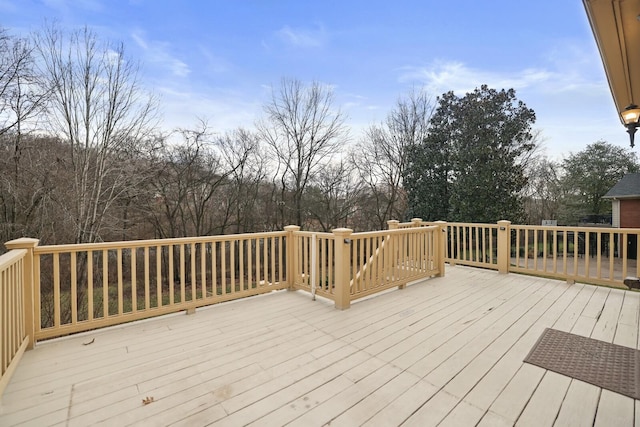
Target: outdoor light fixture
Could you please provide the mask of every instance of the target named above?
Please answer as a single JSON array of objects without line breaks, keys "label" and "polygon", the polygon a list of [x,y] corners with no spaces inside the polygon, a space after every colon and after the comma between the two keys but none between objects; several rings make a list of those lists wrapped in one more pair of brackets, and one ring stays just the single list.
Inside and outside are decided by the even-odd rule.
[{"label": "outdoor light fixture", "polygon": [[630,137],[630,144],[633,149],[634,146],[634,136],[638,126],[640,126],[640,109],[636,104],[631,104],[625,108],[625,110],[621,112],[621,115]]}]

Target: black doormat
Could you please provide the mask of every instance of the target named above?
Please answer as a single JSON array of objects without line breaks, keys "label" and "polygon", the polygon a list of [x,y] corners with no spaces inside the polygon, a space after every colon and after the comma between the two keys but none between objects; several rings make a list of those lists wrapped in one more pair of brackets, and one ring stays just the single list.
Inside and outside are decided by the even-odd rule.
[{"label": "black doormat", "polygon": [[636,399],[640,399],[640,351],[635,349],[548,328],[542,334],[524,361],[538,366]]}]

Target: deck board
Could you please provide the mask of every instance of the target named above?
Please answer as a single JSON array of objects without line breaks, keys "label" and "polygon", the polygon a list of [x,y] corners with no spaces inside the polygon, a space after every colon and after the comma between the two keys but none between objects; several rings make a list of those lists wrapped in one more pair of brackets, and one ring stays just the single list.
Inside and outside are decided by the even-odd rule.
[{"label": "deck board", "polygon": [[[182,426],[215,425],[369,425],[453,425],[639,425],[639,401],[522,362],[546,326],[639,349],[640,293],[519,275],[458,266],[448,267],[446,275],[355,302],[349,310],[336,310],[330,302],[321,298],[314,302],[305,292],[281,291],[198,310],[195,315],[176,314],[45,342],[25,354],[0,403],[0,425],[68,426],[101,425]],[[153,403],[142,404],[146,397],[153,397]]]}]

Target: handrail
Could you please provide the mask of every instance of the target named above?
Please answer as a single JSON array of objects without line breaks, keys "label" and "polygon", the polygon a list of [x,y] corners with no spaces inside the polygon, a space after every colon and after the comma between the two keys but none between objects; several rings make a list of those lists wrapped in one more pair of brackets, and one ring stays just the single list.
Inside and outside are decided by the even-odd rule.
[{"label": "handrail", "polygon": [[231,238],[239,240],[260,237],[272,237],[285,236],[287,231],[272,231],[274,232],[247,233],[227,235],[203,236],[159,239],[137,240],[76,244],[48,245],[39,246],[35,249],[37,253],[52,253],[56,252],[60,253],[65,252],[79,251],[85,249],[99,250],[112,249],[141,247],[148,246],[156,246],[160,240],[165,245],[176,245],[188,243],[218,242],[227,241]]}]

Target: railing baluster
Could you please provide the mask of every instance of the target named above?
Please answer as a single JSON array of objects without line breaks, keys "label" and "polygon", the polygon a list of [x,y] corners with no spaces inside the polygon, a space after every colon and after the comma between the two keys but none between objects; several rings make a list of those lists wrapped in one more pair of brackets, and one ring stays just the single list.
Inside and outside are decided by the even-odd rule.
[{"label": "railing baluster", "polygon": [[70,253],[70,297],[71,319],[71,324],[77,324],[78,320],[78,306],[77,302],[78,298],[77,287],[77,253],[74,251]]},{"label": "railing baluster", "polygon": [[328,281],[327,285],[330,293],[334,294],[335,283],[335,279],[334,250],[335,241],[333,240],[327,240],[328,246]]},{"label": "railing baluster", "polygon": [[162,252],[162,247],[159,245],[155,246],[156,258],[156,305],[158,308],[163,306],[163,299],[162,278],[162,258],[161,260]]},{"label": "railing baluster", "polygon": [[190,283],[191,287],[191,301],[195,301],[197,297],[197,286],[196,263],[196,247],[195,243],[191,243],[189,247],[190,249],[190,263],[191,279]]},{"label": "railing baluster", "polygon": [[8,366],[9,355],[8,335],[10,330],[8,326],[9,324],[11,305],[8,296],[8,292],[9,286],[7,285],[8,281],[6,277],[6,271],[0,271],[0,375],[4,374]]},{"label": "railing baluster", "polygon": [[283,242],[284,238],[283,236],[279,236],[278,238],[277,236],[278,248],[278,281],[280,284],[284,283],[283,268],[284,264],[283,259]]},{"label": "railing baluster", "polygon": [[580,237],[578,231],[576,230],[573,234],[573,275],[576,276],[578,275],[578,258],[580,255],[579,248],[580,250]]},{"label": "railing baluster", "polygon": [[[91,322],[94,318],[94,296],[93,263],[93,251],[89,250],[87,252],[87,297],[88,299],[87,320]],[[35,304],[37,308],[40,304]],[[35,297],[33,301],[37,301]]]},{"label": "railing baluster", "polygon": [[640,277],[640,233],[639,233],[637,234],[636,235],[636,271],[635,275],[636,277]]},{"label": "railing baluster", "polygon": [[217,253],[218,253],[217,249],[218,243],[213,241],[211,244],[211,280],[212,292],[213,296],[218,295],[218,257]]},{"label": "railing baluster", "polygon": [[[250,238],[249,240],[248,238],[247,251],[247,288],[250,290],[254,288],[252,281],[253,279],[252,271],[253,269],[253,259],[252,254],[253,250],[253,246],[255,239]],[[288,278],[288,280],[292,280],[292,278]],[[292,262],[290,259],[288,262]]]},{"label": "railing baluster", "polygon": [[150,269],[149,262],[150,264],[149,253],[149,246],[145,246],[144,249],[144,290],[145,310],[149,310],[151,306],[150,293]]},{"label": "railing baluster", "polygon": [[553,230],[553,246],[552,250],[553,256],[553,268],[552,272],[557,274],[557,262],[558,236],[558,232],[557,230]]},{"label": "railing baluster", "polygon": [[614,236],[613,232],[609,232],[609,248],[608,252],[609,260],[609,280],[613,280],[615,271],[614,268],[614,252],[613,248],[614,242]]},{"label": "railing baluster", "polygon": [[175,273],[174,268],[175,270],[174,261],[174,245],[171,243],[168,247],[168,268],[169,290],[169,301],[172,306],[175,302],[175,284],[174,279]]},{"label": "railing baluster", "polygon": [[375,259],[376,269],[375,277],[376,277],[375,281],[384,285],[384,281],[382,281],[383,276],[382,272],[384,256],[384,247],[383,242],[384,236],[379,234],[376,238],[376,250],[378,254]]},{"label": "railing baluster", "polygon": [[124,300],[123,285],[123,280],[122,257],[122,249],[118,248],[116,252],[117,254],[117,266],[116,264],[117,272],[117,299],[118,315],[122,315],[123,313]]},{"label": "railing baluster", "polygon": [[[364,241],[361,239],[353,239],[352,242],[352,259],[353,257],[352,266],[353,264],[351,275],[353,279],[358,278],[357,284],[354,284],[354,291],[359,292],[367,289],[367,284],[365,278],[365,274],[362,270],[363,262],[365,255],[364,251],[365,247]],[[357,275],[358,271],[363,272],[358,276]]]},{"label": "railing baluster", "polygon": [[474,261],[476,262],[480,262],[481,257],[480,248],[480,237],[479,239],[480,226],[474,226],[473,231],[474,229],[475,247],[475,252]]},{"label": "railing baluster", "polygon": [[276,272],[276,257],[275,242],[275,238],[271,237],[269,238],[271,246],[271,249],[270,253],[271,261],[271,285],[275,285],[277,281]]},{"label": "railing baluster", "polygon": [[185,244],[179,244],[179,256],[180,278],[180,303],[186,303],[186,278],[185,255]]},{"label": "railing baluster", "polygon": [[543,246],[544,244],[543,251],[543,271],[547,272],[547,268],[548,248],[548,230],[545,230],[543,236]]},{"label": "railing baluster", "polygon": [[60,272],[59,257],[59,253],[53,253],[53,280],[54,302],[53,300],[54,308],[54,327],[59,327],[61,324],[61,311],[60,288]]},{"label": "railing baluster", "polygon": [[[591,233],[585,231],[584,236],[584,277],[589,277],[589,272],[591,268],[590,264],[591,258]],[[601,279],[602,275],[602,255],[601,251],[596,251],[596,277]],[[602,240],[602,233],[597,233],[596,239],[599,248],[601,248]]]},{"label": "railing baluster", "polygon": [[628,276],[628,258],[627,260],[628,252],[627,248],[628,246],[628,232],[624,232],[619,235],[622,240],[622,272],[621,279],[624,280],[624,278]]},{"label": "railing baluster", "polygon": [[227,293],[226,269],[226,242],[221,242],[220,246],[221,258],[221,279],[222,295],[226,295]]},{"label": "railing baluster", "polygon": [[137,248],[132,248],[130,251],[131,285],[131,300],[132,312],[138,312],[137,303]]},{"label": "railing baluster", "polygon": [[267,238],[263,238],[263,252],[264,274],[264,285],[267,286],[268,284],[269,278],[269,274],[268,249]]},{"label": "railing baluster", "polygon": [[17,310],[18,308],[14,300],[15,286],[9,286],[12,282],[13,278],[11,272],[11,268],[2,271],[3,277],[2,282],[6,284],[6,298],[8,302],[8,315],[6,320],[7,328],[6,338],[7,346],[7,352],[5,356],[6,361],[11,359],[13,350],[16,346],[14,339],[15,323],[17,319]]},{"label": "railing baluster", "polygon": [[309,281],[308,258],[307,252],[308,242],[308,236],[303,236],[300,240],[299,250],[300,252],[300,270],[299,270],[302,275],[301,280],[303,286],[308,287],[310,286]]},{"label": "railing baluster", "polygon": [[236,292],[236,285],[235,262],[235,241],[231,240],[229,243],[230,261],[229,259],[230,275],[230,290],[232,294]]},{"label": "railing baluster", "polygon": [[239,239],[237,243],[238,243],[239,260],[239,291],[242,292],[245,290],[244,277],[244,246],[245,248],[244,242],[246,242],[242,239]]},{"label": "railing baluster", "polygon": [[37,334],[41,331],[42,327],[42,307],[41,274],[41,263],[40,254],[34,254],[34,272],[33,276],[34,284],[34,290],[33,300],[35,305],[34,310],[34,323],[35,329],[34,333]]},{"label": "railing baluster", "polygon": [[203,241],[200,245],[200,286],[202,299],[207,299],[207,276],[206,263],[207,259],[206,254],[207,243]]}]

